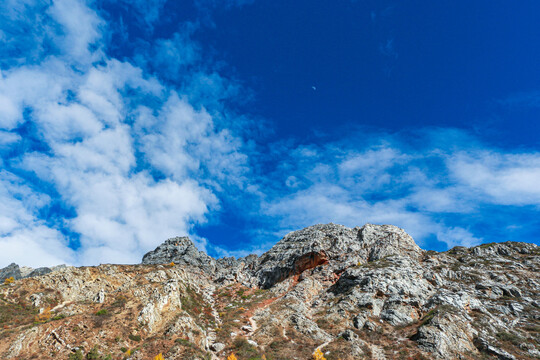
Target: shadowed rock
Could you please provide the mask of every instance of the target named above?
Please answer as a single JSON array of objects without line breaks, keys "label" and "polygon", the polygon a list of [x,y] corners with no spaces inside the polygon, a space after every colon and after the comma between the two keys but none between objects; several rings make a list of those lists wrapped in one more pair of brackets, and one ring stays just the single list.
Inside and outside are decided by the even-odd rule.
[{"label": "shadowed rock", "polygon": [[11,264],[4,268],[0,269],[0,282],[4,282],[6,278],[8,278],[12,277],[16,280],[22,278],[21,272],[19,267],[20,266],[15,263],[11,263]]}]

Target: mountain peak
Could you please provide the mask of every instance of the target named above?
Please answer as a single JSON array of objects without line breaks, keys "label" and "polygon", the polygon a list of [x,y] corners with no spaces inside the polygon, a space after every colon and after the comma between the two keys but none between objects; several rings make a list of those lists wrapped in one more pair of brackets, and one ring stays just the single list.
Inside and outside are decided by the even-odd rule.
[{"label": "mountain peak", "polygon": [[[306,359],[322,352],[327,359],[481,359],[494,357],[508,360],[538,358],[539,280],[539,247],[533,244],[507,242],[486,244],[471,248],[459,247],[441,253],[421,250],[405,231],[395,226],[369,224],[353,228],[332,224],[318,224],[288,234],[260,257],[214,259],[196,248],[188,237],[170,238],[143,257],[143,265],[102,265],[95,267],[67,267],[30,279],[15,279],[0,286],[0,357],[5,358],[34,358],[39,343],[40,359],[77,357],[98,358],[123,358],[129,349],[138,349],[132,359],[156,358],[160,351],[165,359],[223,359],[234,353],[236,358]],[[13,264],[2,270],[18,275],[28,271]]]},{"label": "mountain peak", "polygon": [[303,271],[311,269],[323,264],[328,265],[324,268],[329,277],[339,273],[349,266],[376,260],[386,256],[397,255],[419,258],[423,252],[409,235],[404,231],[396,226],[367,224],[359,228],[349,228],[345,226],[331,223],[327,224],[317,224],[288,234],[268,251],[262,255],[255,271],[261,287],[270,287],[290,276],[301,274]]},{"label": "mountain peak", "polygon": [[204,252],[197,249],[193,242],[187,237],[175,237],[166,240],[154,250],[147,253],[143,256],[142,264],[166,264],[172,262],[179,264],[187,265],[197,267],[204,271],[214,272],[216,268],[216,261]]}]

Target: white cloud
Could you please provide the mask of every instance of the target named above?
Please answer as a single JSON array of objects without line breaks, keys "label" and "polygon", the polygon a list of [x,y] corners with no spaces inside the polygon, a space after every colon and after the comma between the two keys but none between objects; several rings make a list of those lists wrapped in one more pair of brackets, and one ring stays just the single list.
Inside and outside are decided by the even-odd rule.
[{"label": "white cloud", "polygon": [[[379,137],[381,142],[357,148],[351,146],[348,138],[329,143],[306,156],[304,149],[313,149],[315,146],[303,145],[289,151],[291,155],[283,161],[286,174],[275,173],[274,182],[288,185],[285,190],[270,184],[264,208],[265,214],[279,220],[276,228],[280,234],[315,223],[335,222],[351,226],[361,225],[367,222],[393,224],[404,228],[421,244],[434,237],[451,247],[458,245],[470,246],[480,243],[483,239],[470,231],[472,214],[477,215],[482,207],[496,205],[540,205],[540,156],[535,153],[510,154],[478,147],[478,140],[473,141],[474,146],[465,151],[466,145],[456,148],[455,143],[449,148],[437,148],[433,138],[441,135],[435,132],[427,134],[430,148],[406,147],[388,136]],[[469,135],[465,134],[463,145],[469,142]]]},{"label": "white cloud", "polygon": [[212,117],[203,109],[197,111],[185,99],[172,94],[156,116],[146,109],[139,108],[138,116],[134,125],[143,133],[139,141],[148,161],[154,167],[173,179],[182,179],[192,172],[201,171],[206,172],[210,175],[207,180],[219,189],[219,182],[231,182],[243,187],[243,174],[248,171],[246,165],[247,159],[246,155],[238,151],[242,145],[242,141],[225,129],[217,131]]},{"label": "white cloud", "polygon": [[[381,148],[369,149],[363,153],[348,155],[346,159],[341,162],[337,165],[340,179],[345,183],[351,186],[355,186],[357,191],[373,191],[378,188],[386,186],[395,180],[390,172],[391,169],[406,163],[410,160],[407,155],[403,154],[397,149],[386,147],[379,147]],[[361,185],[362,189],[357,188]]]},{"label": "white cloud", "polygon": [[456,246],[464,246],[469,247],[481,244],[483,239],[474,236],[471,232],[467,230],[462,228],[451,227],[449,228],[444,228],[437,232],[437,236],[439,240],[447,244],[449,248]]},{"label": "white cloud", "polygon": [[[144,251],[154,247],[167,238],[190,232],[190,224],[198,221],[202,221],[207,210],[207,204],[212,204],[213,196],[190,181],[180,184],[168,180],[155,183],[145,175],[138,175],[136,179],[114,178],[104,178],[100,175],[89,177],[75,187],[78,196],[75,203],[78,210],[78,216],[72,220],[72,228],[80,234],[82,247],[81,262],[128,262],[135,263],[140,261],[140,257]],[[100,257],[91,257],[96,247],[100,248]],[[119,259],[112,255],[117,252],[123,252]],[[86,195],[78,193],[86,191]],[[106,249],[113,250],[109,254]]]},{"label": "white cloud", "polygon": [[0,128],[9,130],[14,128],[21,120],[21,115],[17,105],[8,97],[4,95],[0,94]]},{"label": "white cloud", "polygon": [[[203,221],[209,205],[218,205],[215,196],[199,182],[189,179],[204,166],[216,170],[241,166],[245,158],[237,154],[237,148],[241,143],[222,132],[215,132],[210,114],[196,110],[174,92],[164,104],[158,116],[143,117],[139,107],[133,128],[123,121],[130,112],[130,99],[122,95],[123,88],[134,85],[136,90],[161,95],[162,89],[154,81],[144,80],[140,71],[115,61],[104,68],[94,68],[81,78],[75,73],[71,82],[66,82],[66,89],[75,94],[75,99],[61,99],[65,106],[53,101],[39,100],[32,104],[35,108],[33,119],[51,150],[51,154],[29,153],[23,155],[19,167],[34,172],[43,180],[53,184],[65,203],[75,209],[77,216],[68,221],[69,228],[80,235],[81,248],[77,260],[81,263],[112,262],[137,262],[144,251],[155,246],[167,237],[190,232],[192,224]],[[137,151],[155,168],[172,180],[154,180],[146,170],[135,170]]]},{"label": "white cloud", "polygon": [[[168,237],[192,233],[194,224],[204,223],[209,212],[220,208],[222,198],[240,201],[238,208],[245,206],[247,215],[273,222],[268,230],[253,230],[262,241],[253,248],[259,252],[270,243],[263,233],[276,235],[316,223],[333,222],[354,226],[368,222],[393,224],[404,228],[420,243],[433,236],[450,246],[475,244],[482,241],[469,226],[445,220],[452,216],[473,214],[481,205],[540,205],[540,156],[536,153],[507,154],[499,150],[479,150],[479,142],[456,130],[440,129],[424,135],[424,147],[399,144],[400,135],[373,135],[377,140],[359,145],[354,133],[339,141],[295,146],[287,139],[268,147],[272,156],[281,156],[274,172],[269,176],[266,168],[250,168],[253,161],[245,154],[246,144],[234,131],[246,123],[232,122],[223,102],[238,95],[241,88],[218,73],[197,65],[203,58],[199,47],[190,39],[188,30],[143,51],[155,64],[175,79],[181,91],[159,80],[172,78],[148,74],[148,70],[107,56],[108,26],[85,1],[65,0],[42,2],[28,0],[24,2],[8,1],[0,5],[3,48],[0,54],[13,56],[1,62],[0,87],[0,150],[2,156],[0,178],[0,248],[0,267],[13,261],[34,266],[62,263],[95,264],[100,262],[133,263]],[[157,18],[165,2],[157,0],[155,8],[137,1],[148,30]],[[199,248],[208,248],[219,254],[246,255],[244,250],[232,252],[193,234]],[[250,1],[227,1],[228,5],[241,5]],[[74,252],[70,240],[81,246]],[[31,125],[19,132],[18,126]],[[68,210],[51,210],[59,206]],[[183,71],[191,65],[194,71]]]},{"label": "white cloud", "polygon": [[358,194],[354,194],[354,190],[348,190],[337,185],[327,184],[314,184],[313,186],[289,196],[282,198],[275,199],[268,204],[265,210],[268,215],[280,218],[280,234],[317,223],[326,223],[330,222],[337,223],[352,227],[362,225],[366,223],[387,224],[395,225],[403,228],[408,232],[422,245],[425,238],[441,229],[441,224],[436,222],[428,215],[418,212],[408,211],[407,202],[401,199],[371,202],[361,198]]},{"label": "white cloud", "polygon": [[448,166],[451,174],[457,181],[465,186],[472,192],[484,197],[488,201],[496,204],[511,205],[531,205],[540,206],[540,154],[536,153],[508,154],[485,151],[479,151],[475,153],[460,152],[448,158]]},{"label": "white cloud", "polygon": [[[0,103],[6,110],[0,120],[2,144],[6,148],[21,140],[15,129],[25,121],[31,121],[33,131],[25,136],[41,144],[2,161],[7,168],[0,183],[4,189],[0,193],[0,243],[7,251],[0,254],[0,267],[12,261],[34,266],[58,263],[95,264],[100,262],[131,263],[139,262],[142,255],[169,237],[189,234],[194,224],[204,222],[209,209],[220,206],[215,192],[230,184],[244,187],[247,157],[240,152],[243,142],[229,131],[215,126],[214,117],[202,109],[196,110],[186,98],[137,67],[105,56],[103,38],[104,22],[83,1],[57,0],[46,10],[42,25],[51,31],[49,35],[59,51],[44,58],[34,65],[15,66],[2,72],[0,79]],[[56,213],[57,219],[42,220],[40,213],[47,212],[54,201],[71,210],[70,214]],[[79,248],[74,252],[61,229],[76,235]],[[15,173],[32,174],[20,179]],[[31,247],[32,251],[24,252],[25,247]],[[23,118],[23,110],[29,113]]]},{"label": "white cloud", "polygon": [[47,226],[37,215],[38,210],[49,204],[51,199],[46,195],[34,192],[30,187],[26,186],[22,179],[2,169],[0,173],[0,220],[0,247],[2,251],[0,255],[0,266],[15,262],[25,265],[38,266],[48,266],[73,261],[73,251],[69,249],[63,235],[58,231]]},{"label": "white cloud", "polygon": [[79,63],[88,64],[98,59],[103,55],[98,51],[90,49],[90,45],[95,45],[101,36],[100,26],[103,26],[103,21],[93,10],[86,6],[85,2],[77,0],[55,0],[48,11],[53,20],[55,20],[61,30],[53,36],[56,43],[63,51],[63,53]]},{"label": "white cloud", "polygon": [[152,57],[153,66],[161,68],[164,74],[170,79],[179,79],[182,75],[182,71],[185,71],[186,66],[191,65],[200,60],[200,48],[189,38],[191,31],[187,28],[185,31],[176,33],[169,39],[160,39],[155,42],[154,56]]}]

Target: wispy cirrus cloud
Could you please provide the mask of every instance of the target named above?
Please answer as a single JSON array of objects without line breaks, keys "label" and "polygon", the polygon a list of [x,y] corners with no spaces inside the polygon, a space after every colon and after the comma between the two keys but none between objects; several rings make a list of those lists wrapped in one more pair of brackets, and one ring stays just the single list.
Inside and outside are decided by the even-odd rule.
[{"label": "wispy cirrus cloud", "polygon": [[473,152],[459,152],[451,157],[448,162],[450,174],[460,184],[483,201],[496,204],[521,206],[525,205],[540,206],[540,153],[535,152],[527,153],[503,153],[487,149]]},{"label": "wispy cirrus cloud", "polygon": [[[404,228],[423,246],[433,246],[437,241],[449,247],[457,245],[472,245],[500,239],[501,217],[486,217],[486,208],[494,207],[507,215],[505,226],[519,223],[532,215],[531,210],[522,206],[534,206],[538,212],[540,184],[538,166],[540,154],[534,152],[522,153],[510,153],[484,145],[470,133],[447,129],[433,129],[404,134],[383,134],[359,132],[321,145],[305,144],[279,155],[285,159],[272,179],[277,186],[267,185],[275,192],[265,200],[264,210],[267,215],[279,219],[278,234],[317,222],[336,222],[354,226],[368,222],[394,224]],[[436,141],[445,133],[451,133],[453,142]],[[361,137],[372,139],[365,143],[356,142]]]}]

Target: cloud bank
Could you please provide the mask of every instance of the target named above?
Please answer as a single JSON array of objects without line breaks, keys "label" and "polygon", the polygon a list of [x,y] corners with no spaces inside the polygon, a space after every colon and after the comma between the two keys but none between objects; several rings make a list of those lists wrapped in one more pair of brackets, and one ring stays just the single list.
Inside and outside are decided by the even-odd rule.
[{"label": "cloud bank", "polygon": [[[2,201],[0,246],[4,250],[0,263],[11,261],[36,266],[60,263],[139,262],[141,253],[169,237],[190,232],[193,224],[205,221],[205,213],[219,205],[213,190],[225,184],[242,182],[246,159],[240,152],[243,141],[226,129],[219,129],[211,115],[202,107],[195,108],[184,96],[141,68],[107,56],[107,27],[100,15],[81,0],[53,1],[44,8],[39,2],[5,4],[5,23],[8,32],[22,25],[36,30],[27,34],[17,33],[19,43],[31,42],[37,50],[31,63],[17,59],[18,51],[8,49],[3,52],[3,67],[0,77],[0,94],[3,168],[0,179]],[[180,55],[174,52],[169,62],[174,63]],[[26,22],[37,20],[32,27]]]}]

